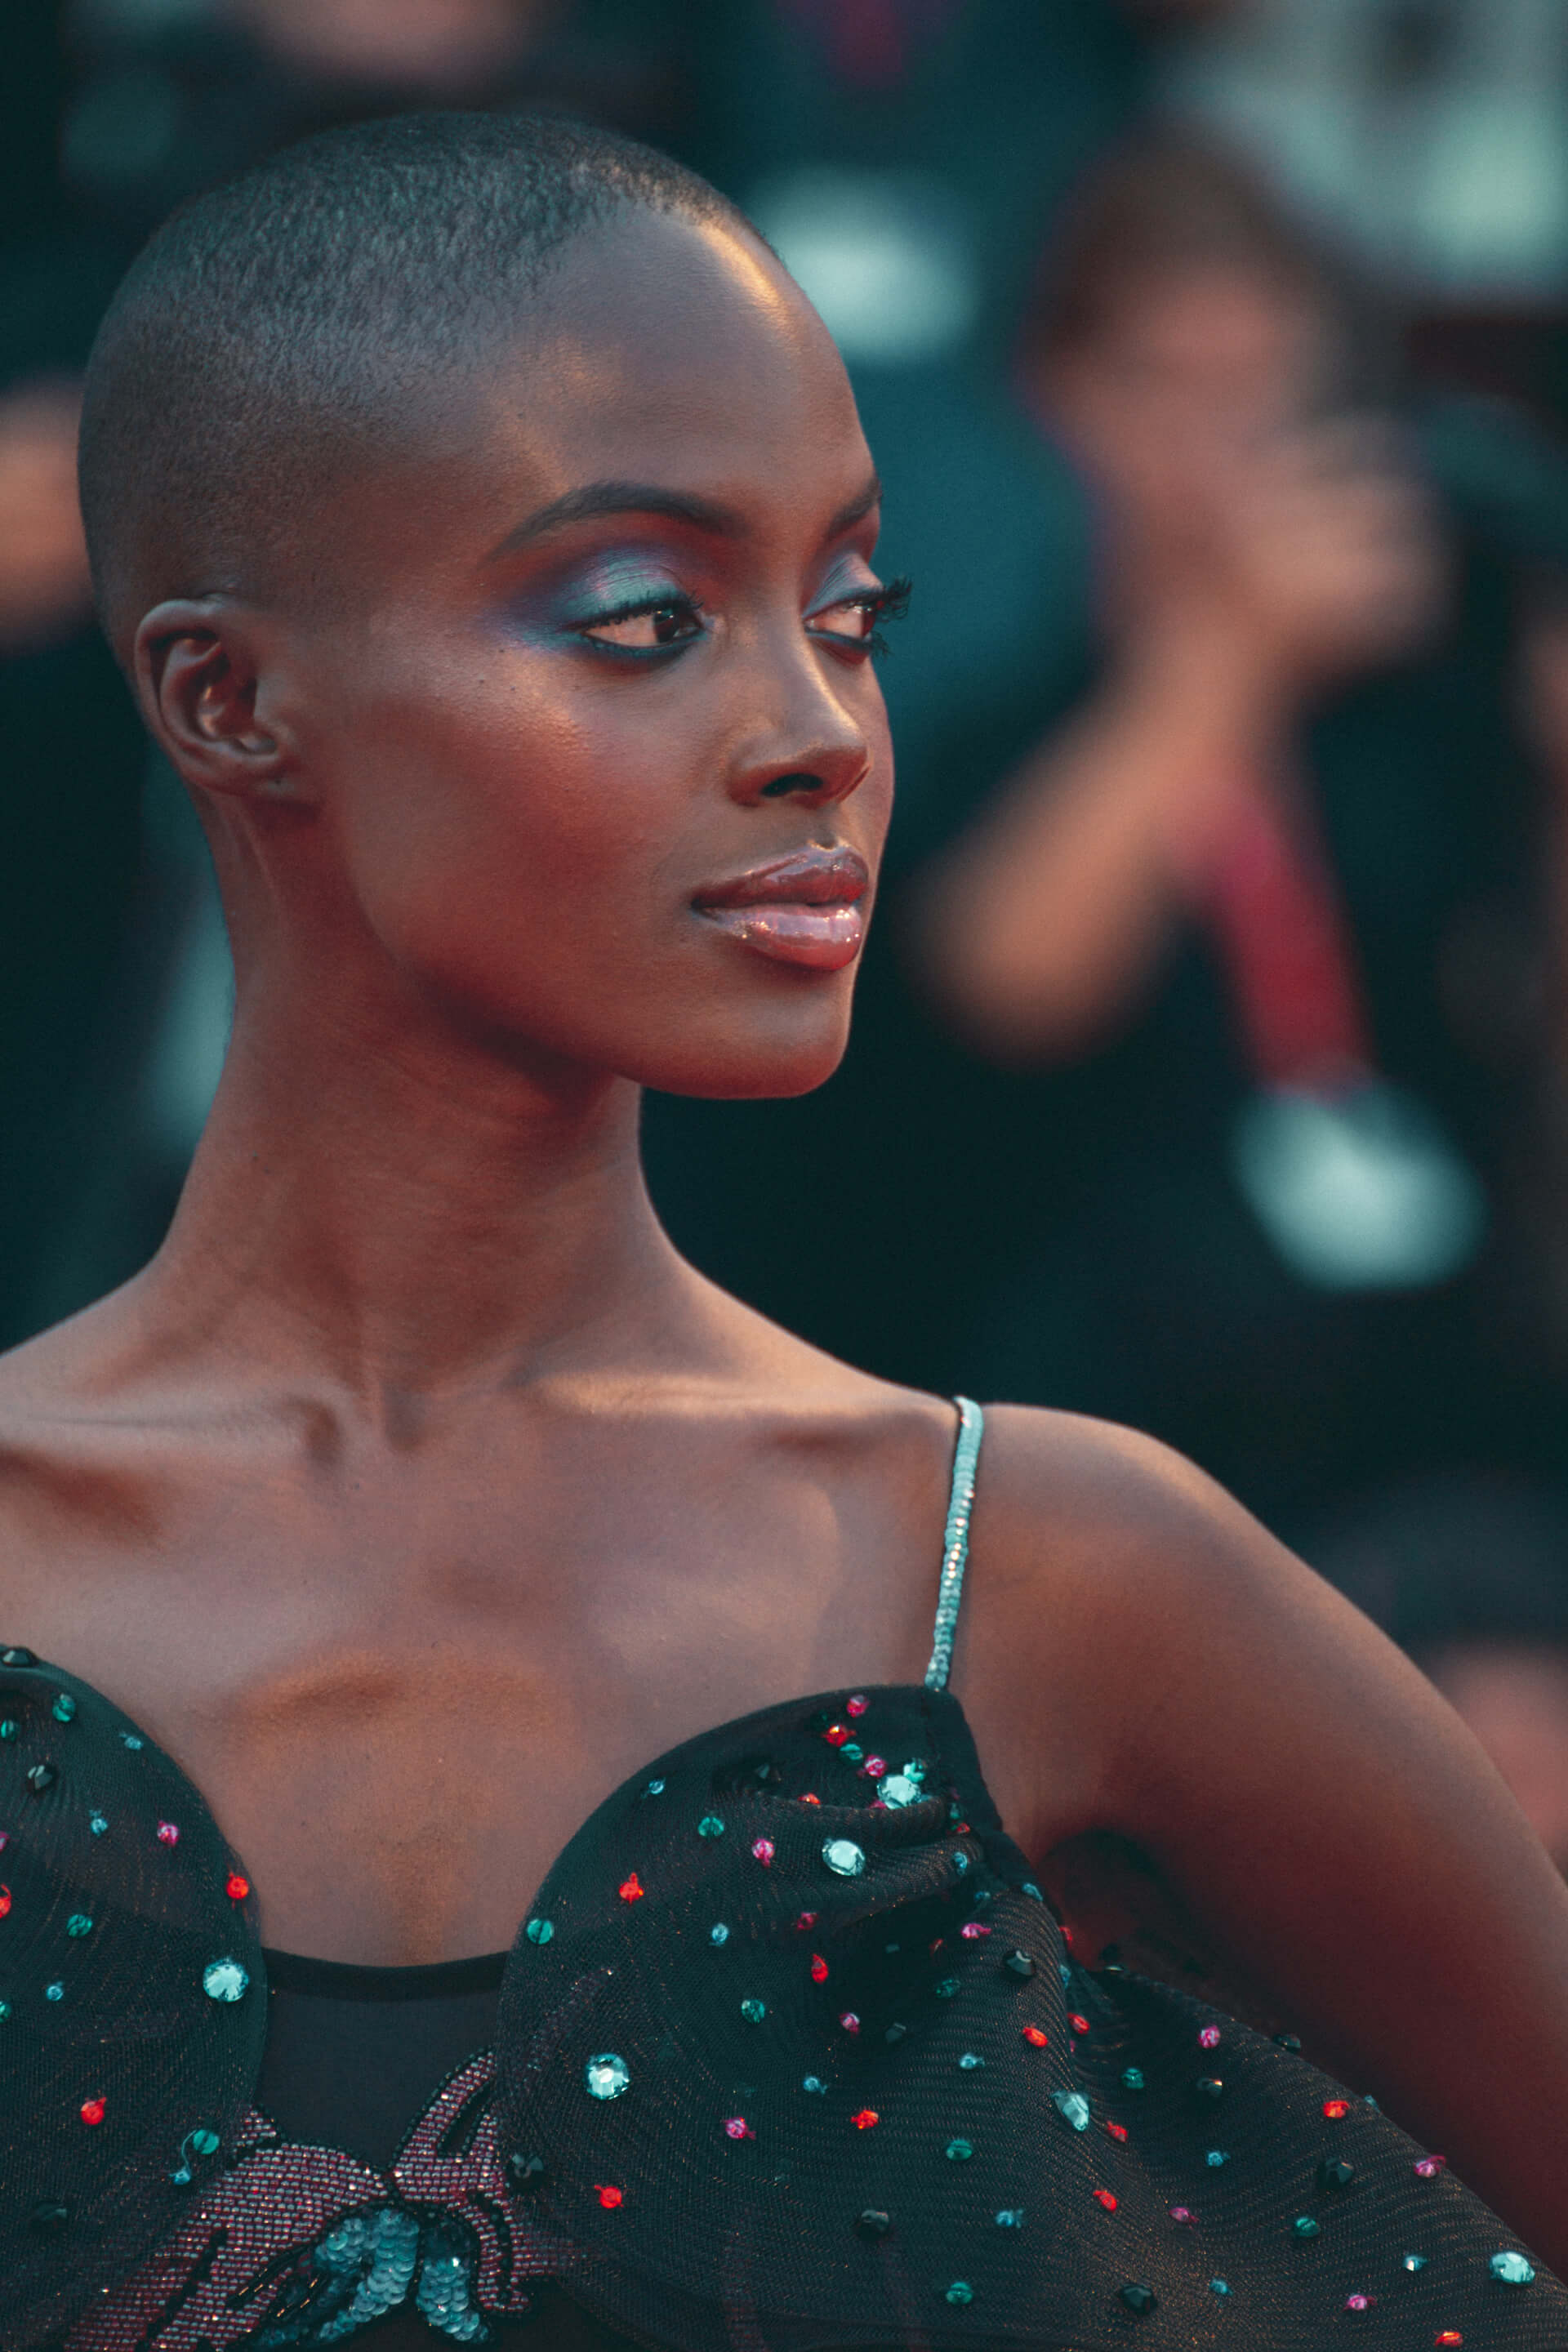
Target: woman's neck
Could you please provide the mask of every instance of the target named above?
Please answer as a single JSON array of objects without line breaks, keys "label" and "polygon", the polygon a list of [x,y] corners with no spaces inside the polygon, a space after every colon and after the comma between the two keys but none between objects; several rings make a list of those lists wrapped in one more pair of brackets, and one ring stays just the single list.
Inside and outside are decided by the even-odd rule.
[{"label": "woman's neck", "polygon": [[342,1382],[368,1404],[395,1395],[485,1385],[668,1346],[693,1279],[660,1231],[645,1188],[637,1147],[639,1090],[630,1082],[536,1061],[531,1066],[432,1024],[388,1023],[378,1035],[325,1015],[311,1024],[268,1022],[264,1008],[242,1007],[219,1091],[167,1242],[139,1284],[139,1325],[176,1353],[215,1349]]}]

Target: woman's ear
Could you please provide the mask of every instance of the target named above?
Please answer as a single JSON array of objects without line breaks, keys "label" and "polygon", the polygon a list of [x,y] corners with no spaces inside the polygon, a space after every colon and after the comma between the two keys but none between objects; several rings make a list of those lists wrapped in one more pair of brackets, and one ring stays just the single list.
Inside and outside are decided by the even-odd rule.
[{"label": "woman's ear", "polygon": [[134,640],[134,677],[143,715],[159,743],[188,784],[228,797],[309,800],[287,733],[261,718],[259,690],[268,632],[258,611],[225,595],[163,601],[142,617]]}]

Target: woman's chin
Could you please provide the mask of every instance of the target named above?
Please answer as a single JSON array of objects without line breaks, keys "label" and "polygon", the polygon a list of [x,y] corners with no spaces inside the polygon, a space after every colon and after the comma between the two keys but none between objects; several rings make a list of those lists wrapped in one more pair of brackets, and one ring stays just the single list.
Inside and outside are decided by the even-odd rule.
[{"label": "woman's chin", "polygon": [[708,1099],[761,1099],[794,1097],[812,1092],[832,1076],[841,1062],[849,1034],[847,996],[841,1009],[822,1007],[823,1016],[788,1034],[731,1034],[709,1038],[689,1034],[676,1052],[661,1056],[637,1073],[645,1086],[662,1093]]}]

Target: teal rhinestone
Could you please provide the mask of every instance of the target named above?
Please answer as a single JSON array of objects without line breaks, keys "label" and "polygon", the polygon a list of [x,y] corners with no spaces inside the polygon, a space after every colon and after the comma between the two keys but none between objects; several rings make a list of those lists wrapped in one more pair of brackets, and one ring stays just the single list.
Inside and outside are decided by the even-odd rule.
[{"label": "teal rhinestone", "polygon": [[760,2024],[766,2017],[766,2004],[759,1999],[748,1997],[740,2003],[741,2015],[744,2021],[752,2024]]},{"label": "teal rhinestone", "polygon": [[107,1818],[100,1811],[95,1811],[89,1815],[89,1832],[96,1836],[101,1835],[108,1832],[109,1824]]},{"label": "teal rhinestone", "polygon": [[847,1877],[858,1877],[864,1874],[866,1867],[866,1856],[862,1848],[853,1840],[837,1838],[826,1840],[822,1848],[822,1858],[827,1868],[837,1875]]},{"label": "teal rhinestone", "polygon": [[945,2300],[950,2305],[966,2306],[973,2302],[974,2291],[971,2284],[963,2280],[955,2280],[945,2289]]},{"label": "teal rhinestone", "polygon": [[197,2128],[188,2135],[187,2145],[194,2154],[203,2157],[209,2157],[216,2153],[220,2145],[219,2134],[205,2126]]},{"label": "teal rhinestone", "polygon": [[0,2024],[9,2021],[13,2013],[11,2002],[7,2000],[0,1999]]},{"label": "teal rhinestone", "polygon": [[525,1930],[526,1940],[534,1945],[542,1946],[552,1940],[554,1933],[553,1922],[544,1917],[534,1917],[528,1921]]},{"label": "teal rhinestone", "polygon": [[1025,2216],[1022,2209],[1003,2209],[995,2214],[995,2225],[1000,2228],[1010,2229],[1021,2229],[1024,2223]]},{"label": "teal rhinestone", "polygon": [[844,1743],[839,1752],[846,1759],[857,1764],[864,1760],[865,1753],[864,1748],[858,1742],[851,1741]]},{"label": "teal rhinestone", "polygon": [[722,1923],[718,1923],[711,1927],[710,1933],[710,1943],[716,1947],[721,1947],[729,1940],[730,1928]]},{"label": "teal rhinestone", "polygon": [[953,1870],[956,1875],[965,1875],[970,1868],[971,1859],[968,1853],[962,1849],[954,1852],[952,1858]]},{"label": "teal rhinestone", "polygon": [[209,1962],[203,1971],[203,1989],[208,1998],[220,2004],[232,2005],[243,1998],[250,1984],[249,1973],[233,1958],[225,1958]]},{"label": "teal rhinestone", "polygon": [[1206,2165],[1212,2168],[1218,2168],[1229,2161],[1228,2152],[1216,2148],[1207,2151],[1205,2158]]},{"label": "teal rhinestone", "polygon": [[1210,2291],[1222,2298],[1229,2295],[1231,2292],[1229,2283],[1225,2279],[1215,2277],[1209,2282]]},{"label": "teal rhinestone", "polygon": [[0,1719],[0,1741],[14,1742],[19,1736],[19,1725],[14,1718]]},{"label": "teal rhinestone", "polygon": [[920,1784],[906,1774],[889,1773],[878,1783],[878,1797],[883,1804],[893,1810],[905,1808],[920,1801],[922,1793]]},{"label": "teal rhinestone", "polygon": [[1151,2287],[1140,2283],[1129,2283],[1119,2290],[1121,2300],[1138,2316],[1147,2316],[1156,2306],[1157,2299]]},{"label": "teal rhinestone", "polygon": [[937,1981],[933,1989],[937,1997],[945,2000],[953,1998],[961,1990],[961,1980],[956,1977],[949,1977]]},{"label": "teal rhinestone", "polygon": [[1031,1899],[1043,1902],[1043,1895],[1038,1886],[1032,1882],[1023,1882],[1019,1890],[1024,1895]]},{"label": "teal rhinestone", "polygon": [[1407,2253],[1402,2257],[1401,2268],[1414,2276],[1427,2266],[1428,2257],[1416,2253]]},{"label": "teal rhinestone", "polygon": [[609,2101],[619,2097],[628,2087],[631,2080],[629,2068],[622,2057],[613,2053],[601,2053],[591,2057],[584,2065],[584,2084],[590,2095],[599,2101]]},{"label": "teal rhinestone", "polygon": [[1089,2099],[1079,2092],[1058,2091],[1052,2094],[1052,2103],[1058,2112],[1075,2132],[1081,2133],[1088,2129],[1090,2119],[1090,2108]]},{"label": "teal rhinestone", "polygon": [[1134,2066],[1130,2066],[1122,2071],[1120,2078],[1122,2087],[1130,2092],[1142,2092],[1145,2086],[1145,2079],[1142,2070]]},{"label": "teal rhinestone", "polygon": [[973,2150],[972,2142],[966,2138],[960,2137],[948,2141],[944,2152],[949,2160],[956,2162],[965,2161],[973,2158]]},{"label": "teal rhinestone", "polygon": [[62,1982],[56,1981],[45,1986],[45,1997],[48,2001],[57,2002],[63,2000],[65,1994],[65,1988]]},{"label": "teal rhinestone", "polygon": [[1316,2237],[1320,2232],[1320,2224],[1314,2218],[1309,2215],[1297,2216],[1292,2225],[1294,2232],[1299,2238],[1309,2239]]},{"label": "teal rhinestone", "polygon": [[725,1833],[726,1824],[721,1817],[713,1814],[707,1814],[700,1819],[697,1826],[697,1834],[705,1839],[714,1839]]},{"label": "teal rhinestone", "polygon": [[802,2087],[805,2092],[816,2095],[824,2095],[826,2091],[826,2085],[822,2079],[815,2075],[807,2075],[804,2080]]},{"label": "teal rhinestone", "polygon": [[972,2071],[984,2067],[984,2059],[977,2053],[967,2052],[960,2056],[958,2063],[960,2068],[965,2071]]},{"label": "teal rhinestone", "polygon": [[143,1746],[143,1740],[137,1735],[127,1732],[121,1735],[123,1746],[131,1752],[140,1752]]},{"label": "teal rhinestone", "polygon": [[1534,2282],[1536,2274],[1534,2268],[1524,2254],[1516,2251],[1502,2251],[1489,2257],[1489,2267],[1491,2276],[1502,2284],[1511,2286],[1526,2286]]},{"label": "teal rhinestone", "polygon": [[77,1713],[77,1701],[68,1694],[62,1692],[56,1696],[51,1710],[54,1719],[63,1725],[71,1723]]},{"label": "teal rhinestone", "polygon": [[94,1924],[90,1916],[78,1912],[68,1918],[66,1928],[67,1936],[74,1939],[83,1939],[92,1932]]},{"label": "teal rhinestone", "polygon": [[656,1797],[665,1792],[666,1783],[662,1778],[653,1778],[646,1784],[644,1794],[647,1797]]}]

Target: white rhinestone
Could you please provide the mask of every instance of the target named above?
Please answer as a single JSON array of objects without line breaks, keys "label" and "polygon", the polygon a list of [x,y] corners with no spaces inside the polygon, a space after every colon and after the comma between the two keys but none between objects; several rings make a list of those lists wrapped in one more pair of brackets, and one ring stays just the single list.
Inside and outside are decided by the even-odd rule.
[{"label": "white rhinestone", "polygon": [[866,1857],[861,1846],[847,1839],[829,1839],[822,1848],[823,1859],[829,1870],[844,1877],[857,1877],[864,1874],[866,1864]]},{"label": "white rhinestone", "polygon": [[203,1971],[203,1988],[207,1997],[218,2003],[232,2004],[241,2000],[248,1988],[250,1980],[247,1971],[236,1960],[228,1958],[209,1962]]},{"label": "white rhinestone", "polygon": [[603,2053],[589,2058],[584,2068],[584,2083],[589,2095],[598,2100],[611,2100],[622,2095],[629,2087],[630,2073],[625,2060],[616,2053]]}]

